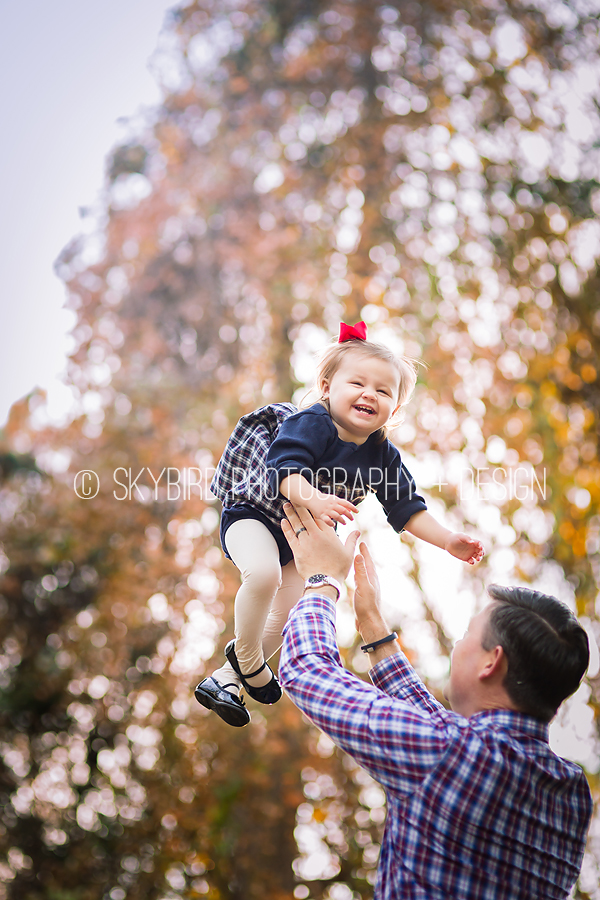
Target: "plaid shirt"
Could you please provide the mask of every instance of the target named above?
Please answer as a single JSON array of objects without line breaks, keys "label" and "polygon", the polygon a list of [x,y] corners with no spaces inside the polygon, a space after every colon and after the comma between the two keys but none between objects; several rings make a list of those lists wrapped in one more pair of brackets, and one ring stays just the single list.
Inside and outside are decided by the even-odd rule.
[{"label": "plaid shirt", "polygon": [[266,459],[271,445],[285,419],[299,410],[292,403],[275,403],[255,410],[241,417],[226,445],[211,483],[211,492],[220,499],[224,508],[230,508],[237,503],[244,502],[254,504],[272,521],[278,525],[283,517],[283,504],[287,501],[270,488]]},{"label": "plaid shirt", "polygon": [[483,711],[467,719],[444,708],[431,696],[402,652],[380,661],[371,671],[372,686],[342,668],[335,637],[335,602],[321,595],[307,595],[297,605],[287,622],[279,672],[283,687],[297,706],[342,749],[354,757],[386,790],[388,809],[374,900],[565,900],[579,873],[592,809],[590,790],[581,768],[556,756],[548,746],[548,726],[537,719],[507,710]]}]

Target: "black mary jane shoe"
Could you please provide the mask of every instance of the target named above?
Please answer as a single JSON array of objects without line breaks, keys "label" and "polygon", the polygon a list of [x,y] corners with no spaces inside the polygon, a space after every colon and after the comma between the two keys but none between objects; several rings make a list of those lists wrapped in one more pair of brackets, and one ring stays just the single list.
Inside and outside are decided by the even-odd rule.
[{"label": "black mary jane shoe", "polygon": [[[245,675],[241,671],[235,652],[235,641],[231,640],[225,647],[225,655],[232,667],[239,676],[245,689],[249,696],[261,703],[270,705],[275,703],[282,698],[282,691],[278,679],[265,661],[255,672]],[[247,680],[260,674],[265,668],[269,668],[272,676],[271,680],[263,686],[258,687],[250,685]]]},{"label": "black mary jane shoe", "polygon": [[238,686],[230,684],[222,686],[210,676],[198,684],[194,692],[197,700],[202,706],[216,713],[228,724],[235,727],[242,727],[250,723],[250,716],[243,701],[234,694],[225,689],[230,686]]}]

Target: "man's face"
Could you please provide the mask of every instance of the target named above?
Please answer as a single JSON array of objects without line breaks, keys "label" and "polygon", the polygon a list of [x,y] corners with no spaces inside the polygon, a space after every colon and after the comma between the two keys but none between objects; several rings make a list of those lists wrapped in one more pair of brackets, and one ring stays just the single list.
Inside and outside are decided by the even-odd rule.
[{"label": "man's face", "polygon": [[490,614],[494,604],[490,603],[480,612],[472,618],[464,637],[456,642],[451,657],[451,666],[449,680],[444,693],[453,710],[459,714],[468,717],[479,710],[478,700],[480,695],[481,682],[479,676],[489,656],[489,651],[485,650],[482,643],[486,630]]}]

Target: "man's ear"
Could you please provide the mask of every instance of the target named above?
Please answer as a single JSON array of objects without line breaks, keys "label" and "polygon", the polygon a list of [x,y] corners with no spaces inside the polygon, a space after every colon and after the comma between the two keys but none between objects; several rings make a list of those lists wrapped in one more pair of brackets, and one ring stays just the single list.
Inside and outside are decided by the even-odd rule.
[{"label": "man's ear", "polygon": [[483,681],[491,678],[498,677],[503,681],[507,671],[508,663],[505,652],[501,645],[497,645],[486,653],[486,659],[479,672],[479,679]]}]

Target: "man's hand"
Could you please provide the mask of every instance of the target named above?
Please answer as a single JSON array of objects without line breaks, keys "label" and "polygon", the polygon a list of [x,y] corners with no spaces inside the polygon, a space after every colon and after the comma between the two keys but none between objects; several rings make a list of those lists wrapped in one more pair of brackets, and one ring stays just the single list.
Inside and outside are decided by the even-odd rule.
[{"label": "man's hand", "polygon": [[366,544],[361,541],[360,552],[354,559],[355,589],[353,602],[356,620],[356,628],[367,643],[387,635],[390,631],[384,619],[380,609],[380,585],[373,561]]},{"label": "man's hand", "polygon": [[453,556],[472,565],[478,562],[483,558],[484,552],[483,546],[480,541],[472,539],[470,536],[464,533],[452,533],[446,542],[445,549]]},{"label": "man's hand", "polygon": [[306,501],[303,505],[309,509],[315,519],[321,519],[326,525],[333,526],[337,522],[342,524],[346,524],[346,519],[352,521],[354,517],[353,514],[358,512],[358,508],[349,501],[338,497],[334,494],[327,494],[317,491],[312,498]]},{"label": "man's hand", "polygon": [[343,545],[337,536],[334,529],[320,520],[315,519],[307,509],[296,509],[290,504],[285,503],[284,510],[287,518],[282,521],[282,529],[294,556],[297,572],[305,579],[314,574],[323,574],[331,576],[341,582],[345,580],[352,564],[356,545],[359,535],[358,531],[353,532]]}]

